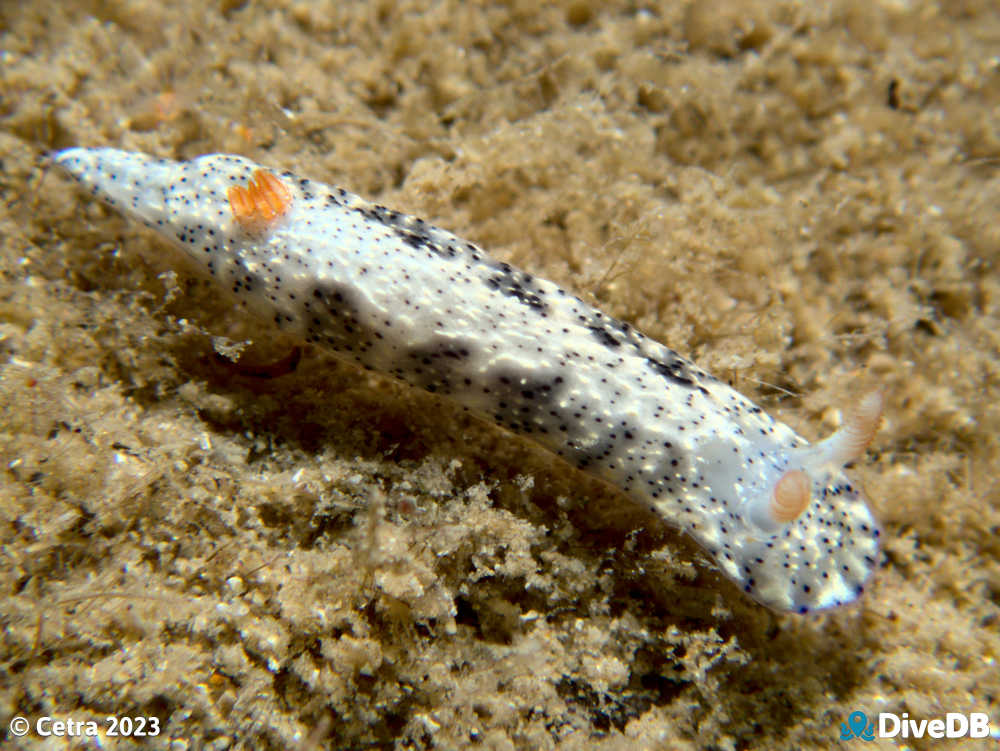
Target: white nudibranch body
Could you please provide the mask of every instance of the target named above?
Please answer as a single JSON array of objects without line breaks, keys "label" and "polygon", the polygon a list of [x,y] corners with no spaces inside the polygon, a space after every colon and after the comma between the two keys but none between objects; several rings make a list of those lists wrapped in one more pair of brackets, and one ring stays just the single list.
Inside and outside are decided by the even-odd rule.
[{"label": "white nudibranch body", "polygon": [[879,530],[860,491],[842,470],[861,455],[880,421],[881,395],[864,398],[835,435],[812,446],[738,393],[675,352],[551,283],[495,260],[478,247],[421,220],[369,203],[356,195],[284,172],[273,173],[240,156],[211,155],[180,163],[117,150],[73,148],[56,154],[55,162],[103,201],[153,228],[195,259],[246,311],[363,366],[448,397],[513,432],[526,435],[577,467],[607,480],[693,537],[746,593],[774,609],[804,612],[848,603],[858,597],[877,562]]}]

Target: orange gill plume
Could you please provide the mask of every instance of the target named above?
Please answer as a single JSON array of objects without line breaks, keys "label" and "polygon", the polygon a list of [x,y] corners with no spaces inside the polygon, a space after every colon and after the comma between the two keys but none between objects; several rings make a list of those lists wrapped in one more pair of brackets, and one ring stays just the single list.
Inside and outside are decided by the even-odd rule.
[{"label": "orange gill plume", "polygon": [[266,170],[259,169],[254,172],[252,180],[246,188],[235,186],[228,189],[227,195],[234,217],[244,230],[253,234],[259,234],[270,228],[278,218],[286,212],[291,204],[292,197],[288,188],[272,173]]}]

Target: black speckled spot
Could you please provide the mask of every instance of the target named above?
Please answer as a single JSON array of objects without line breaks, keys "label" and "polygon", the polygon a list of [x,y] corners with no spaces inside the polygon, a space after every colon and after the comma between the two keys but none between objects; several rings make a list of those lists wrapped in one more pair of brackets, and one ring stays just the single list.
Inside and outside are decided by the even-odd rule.
[{"label": "black speckled spot", "polygon": [[446,234],[431,227],[421,220],[379,205],[365,204],[354,206],[353,210],[358,212],[370,221],[378,223],[393,231],[403,242],[416,249],[423,249],[445,258],[453,258],[460,255],[455,243],[440,241],[433,233]]},{"label": "black speckled spot", "polygon": [[550,408],[559,400],[565,388],[564,383],[554,373],[550,376],[542,375],[526,376],[522,373],[499,369],[490,374],[488,387],[494,408],[493,420],[515,432],[528,435],[544,432],[555,433],[571,422],[564,412]]},{"label": "black speckled spot", "polygon": [[375,333],[359,319],[351,293],[341,285],[329,283],[316,285],[306,299],[302,300],[297,312],[304,324],[306,341],[318,343],[342,353],[364,353],[372,347],[376,338]]},{"label": "black speckled spot", "polygon": [[462,363],[474,358],[479,354],[475,342],[462,340],[450,340],[436,344],[411,348],[394,359],[394,369],[397,375],[412,384],[429,391],[437,393],[452,393],[456,390],[463,390]]},{"label": "black speckled spot", "polygon": [[419,226],[408,228],[393,226],[397,236],[405,243],[416,249],[425,249],[441,257],[452,258],[458,255],[456,247],[452,244],[443,245],[438,242]]},{"label": "black speckled spot", "polygon": [[497,291],[506,296],[512,297],[540,314],[547,314],[548,306],[543,299],[545,293],[534,283],[531,276],[505,263],[491,263],[490,265],[499,272],[487,278],[486,284],[492,289]]},{"label": "black speckled spot", "polygon": [[312,297],[332,312],[340,314],[346,311],[354,311],[354,306],[352,298],[352,293],[346,286],[333,283],[325,283],[315,285],[312,292]]},{"label": "black speckled spot", "polygon": [[597,340],[604,346],[610,349],[617,349],[621,346],[621,342],[615,337],[607,326],[603,325],[590,325],[588,328]]},{"label": "black speckled spot", "polygon": [[663,362],[651,357],[646,358],[648,364],[654,371],[670,382],[676,384],[689,388],[694,388],[696,384],[691,371],[691,365],[679,356],[675,356],[668,362]]},{"label": "black speckled spot", "polygon": [[427,236],[396,228],[396,235],[405,243],[416,249],[427,248],[434,252],[439,251]]}]

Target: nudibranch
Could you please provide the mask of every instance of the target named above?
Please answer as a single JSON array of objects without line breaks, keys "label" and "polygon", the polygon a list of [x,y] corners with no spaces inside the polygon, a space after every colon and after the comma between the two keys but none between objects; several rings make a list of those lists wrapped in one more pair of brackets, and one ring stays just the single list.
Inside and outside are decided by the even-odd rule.
[{"label": "nudibranch", "polygon": [[883,404],[879,392],[862,398],[833,435],[813,445],[724,383],[674,351],[600,311],[555,284],[493,259],[476,245],[418,219],[369,202],[352,193],[282,171],[275,172],[237,155],[207,155],[182,163],[107,148],[73,148],[57,153],[53,161],[104,202],[147,225],[188,254],[250,315],[361,365],[449,398],[506,429],[531,438],[577,468],[599,476],[692,537],[747,594],[771,608],[803,613],[855,601],[877,563],[880,531],[858,486],[844,473],[844,466],[860,458],[878,427]]}]

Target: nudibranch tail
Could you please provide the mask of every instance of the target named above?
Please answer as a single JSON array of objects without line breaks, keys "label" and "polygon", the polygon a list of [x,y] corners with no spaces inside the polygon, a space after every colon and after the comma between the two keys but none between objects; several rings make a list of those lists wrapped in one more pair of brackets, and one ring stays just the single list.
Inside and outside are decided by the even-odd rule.
[{"label": "nudibranch tail", "polygon": [[599,476],[697,541],[727,576],[753,598],[773,608],[801,613],[851,602],[859,596],[877,563],[880,533],[860,491],[843,472],[843,465],[860,457],[878,426],[883,401],[880,393],[861,399],[835,434],[813,446],[749,400],[678,353],[600,311],[555,284],[493,259],[484,250],[450,233],[337,188],[285,172],[274,173],[241,156],[217,154],[176,162],[116,150],[75,148],[58,153],[54,160],[95,196],[145,223],[185,252],[250,315],[265,322],[257,338],[265,338],[275,326],[357,364],[443,396],[510,431],[532,439],[576,467]]}]

